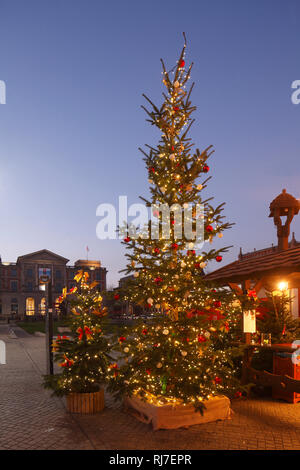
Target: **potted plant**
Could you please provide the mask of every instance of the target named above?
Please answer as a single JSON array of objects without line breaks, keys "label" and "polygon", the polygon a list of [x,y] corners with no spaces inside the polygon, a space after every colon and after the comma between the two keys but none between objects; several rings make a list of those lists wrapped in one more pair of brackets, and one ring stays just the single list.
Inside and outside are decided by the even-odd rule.
[{"label": "potted plant", "polygon": [[76,285],[68,292],[64,289],[59,301],[64,302],[68,295],[69,310],[68,321],[71,332],[70,336],[58,336],[52,345],[55,353],[55,359],[61,370],[58,374],[44,376],[44,386],[53,390],[56,395],[61,396],[66,395],[68,411],[75,413],[95,413],[101,411],[104,407],[104,392],[100,385],[105,381],[109,359],[109,345],[107,337],[103,334],[103,319],[106,314],[106,308],[102,306],[102,298],[97,289],[97,282],[88,282],[89,274],[81,269],[74,278]]}]

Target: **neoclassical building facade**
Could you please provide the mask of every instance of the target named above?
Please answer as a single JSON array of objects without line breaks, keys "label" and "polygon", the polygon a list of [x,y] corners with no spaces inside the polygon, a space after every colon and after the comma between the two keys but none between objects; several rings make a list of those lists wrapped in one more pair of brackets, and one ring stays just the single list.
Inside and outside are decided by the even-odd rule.
[{"label": "neoclassical building facade", "polygon": [[61,293],[64,286],[71,288],[74,284],[74,276],[79,269],[83,269],[89,272],[92,281],[98,281],[99,285],[99,291],[106,290],[106,276],[107,272],[106,268],[101,267],[100,261],[84,260],[79,260],[75,262],[73,266],[66,265],[70,260],[48,250],[44,249],[39,251],[18,257],[16,263],[9,263],[3,262],[0,258],[0,316],[10,316],[21,318],[28,316],[44,315],[46,303],[45,292],[40,289],[40,276],[46,274],[51,278],[52,284],[52,296],[54,303]]}]

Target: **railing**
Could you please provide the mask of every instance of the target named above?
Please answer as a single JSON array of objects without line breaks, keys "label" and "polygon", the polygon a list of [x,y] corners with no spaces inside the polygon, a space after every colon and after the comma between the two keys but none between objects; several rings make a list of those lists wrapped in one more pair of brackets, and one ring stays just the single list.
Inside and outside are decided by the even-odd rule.
[{"label": "railing", "polygon": [[270,373],[266,371],[259,371],[250,367],[248,369],[248,374],[249,382],[252,382],[258,385],[276,387],[274,388],[283,390],[287,392],[296,393],[300,393],[300,380],[294,379],[286,375],[279,375]]},{"label": "railing", "polygon": [[247,345],[244,352],[242,379],[242,384],[253,383],[258,385],[274,387],[274,388],[283,390],[287,392],[300,393],[300,380],[295,379],[287,375],[274,374],[267,371],[261,371],[254,369],[251,365],[253,354],[255,350],[269,350],[275,353],[277,352],[293,354],[297,350],[297,346],[293,347],[277,345],[275,346]]}]

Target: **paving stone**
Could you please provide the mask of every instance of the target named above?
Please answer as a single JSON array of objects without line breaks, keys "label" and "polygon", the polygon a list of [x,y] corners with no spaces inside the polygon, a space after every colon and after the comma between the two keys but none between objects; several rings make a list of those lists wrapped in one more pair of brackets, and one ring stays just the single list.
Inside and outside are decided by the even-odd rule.
[{"label": "paving stone", "polygon": [[51,396],[50,392],[42,388],[42,375],[45,371],[45,338],[21,334],[17,329],[17,339],[10,338],[8,327],[0,324],[0,338],[7,343],[7,365],[0,365],[0,449],[97,449],[102,450],[151,449],[155,450],[174,449],[214,449],[245,450],[300,449],[300,403],[295,405],[269,399],[261,399],[237,400],[232,403],[234,414],[231,420],[193,426],[187,429],[153,431],[150,426],[140,422],[123,411],[122,404],[113,402],[112,397],[106,394],[106,408],[102,413],[95,415],[71,415],[66,411],[64,399]]}]

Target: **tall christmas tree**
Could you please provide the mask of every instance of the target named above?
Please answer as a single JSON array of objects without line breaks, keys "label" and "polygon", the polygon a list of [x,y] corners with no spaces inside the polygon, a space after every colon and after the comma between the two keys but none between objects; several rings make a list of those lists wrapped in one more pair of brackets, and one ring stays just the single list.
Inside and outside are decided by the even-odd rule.
[{"label": "tall christmas tree", "polygon": [[55,353],[55,360],[62,371],[53,375],[44,376],[44,387],[53,389],[55,394],[60,395],[66,395],[72,392],[81,393],[95,392],[99,390],[99,386],[105,381],[107,374],[107,368],[110,361],[110,346],[108,340],[103,331],[103,320],[106,314],[106,308],[102,306],[102,298],[97,288],[98,281],[89,282],[89,273],[81,270],[74,277],[76,285],[68,293],[65,287],[60,298],[60,302],[65,302],[67,296],[71,314],[67,317],[71,332],[70,336],[58,336],[53,345],[53,350]]},{"label": "tall christmas tree", "polygon": [[[151,200],[142,198],[151,209],[159,229],[157,237],[146,237],[144,233],[150,233],[150,224],[137,236],[128,235],[123,239],[128,251],[126,255],[128,259],[127,272],[135,277],[120,293],[121,299],[145,306],[157,313],[152,321],[137,326],[119,338],[119,349],[125,357],[125,365],[113,365],[114,373],[110,387],[118,395],[135,393],[150,400],[175,401],[179,399],[186,403],[193,403],[198,408],[202,408],[204,400],[218,393],[234,394],[239,384],[235,376],[236,371],[231,360],[235,350],[231,345],[231,325],[237,322],[239,307],[235,307],[233,296],[229,291],[214,288],[205,281],[204,270],[210,260],[222,262],[222,255],[229,247],[215,249],[210,246],[215,236],[222,237],[222,232],[230,227],[222,215],[223,205],[212,207],[212,198],[206,199],[202,195],[209,179],[208,159],[213,153],[212,147],[195,151],[188,133],[194,121],[191,116],[195,109],[190,100],[193,86],[186,88],[191,75],[192,64],[187,68],[185,61],[186,43],[183,48],[176,66],[168,72],[162,60],[163,73],[164,101],[159,108],[149,98],[144,95],[151,108],[143,107],[148,116],[148,121],[160,131],[161,137],[156,147],[148,145],[146,150],[141,149],[149,176]],[[204,227],[203,240],[190,240],[183,229],[187,211],[194,232],[200,217]],[[176,211],[171,211],[169,226],[160,209],[164,203],[171,207],[176,205]],[[199,248],[204,240],[207,249]]]}]

